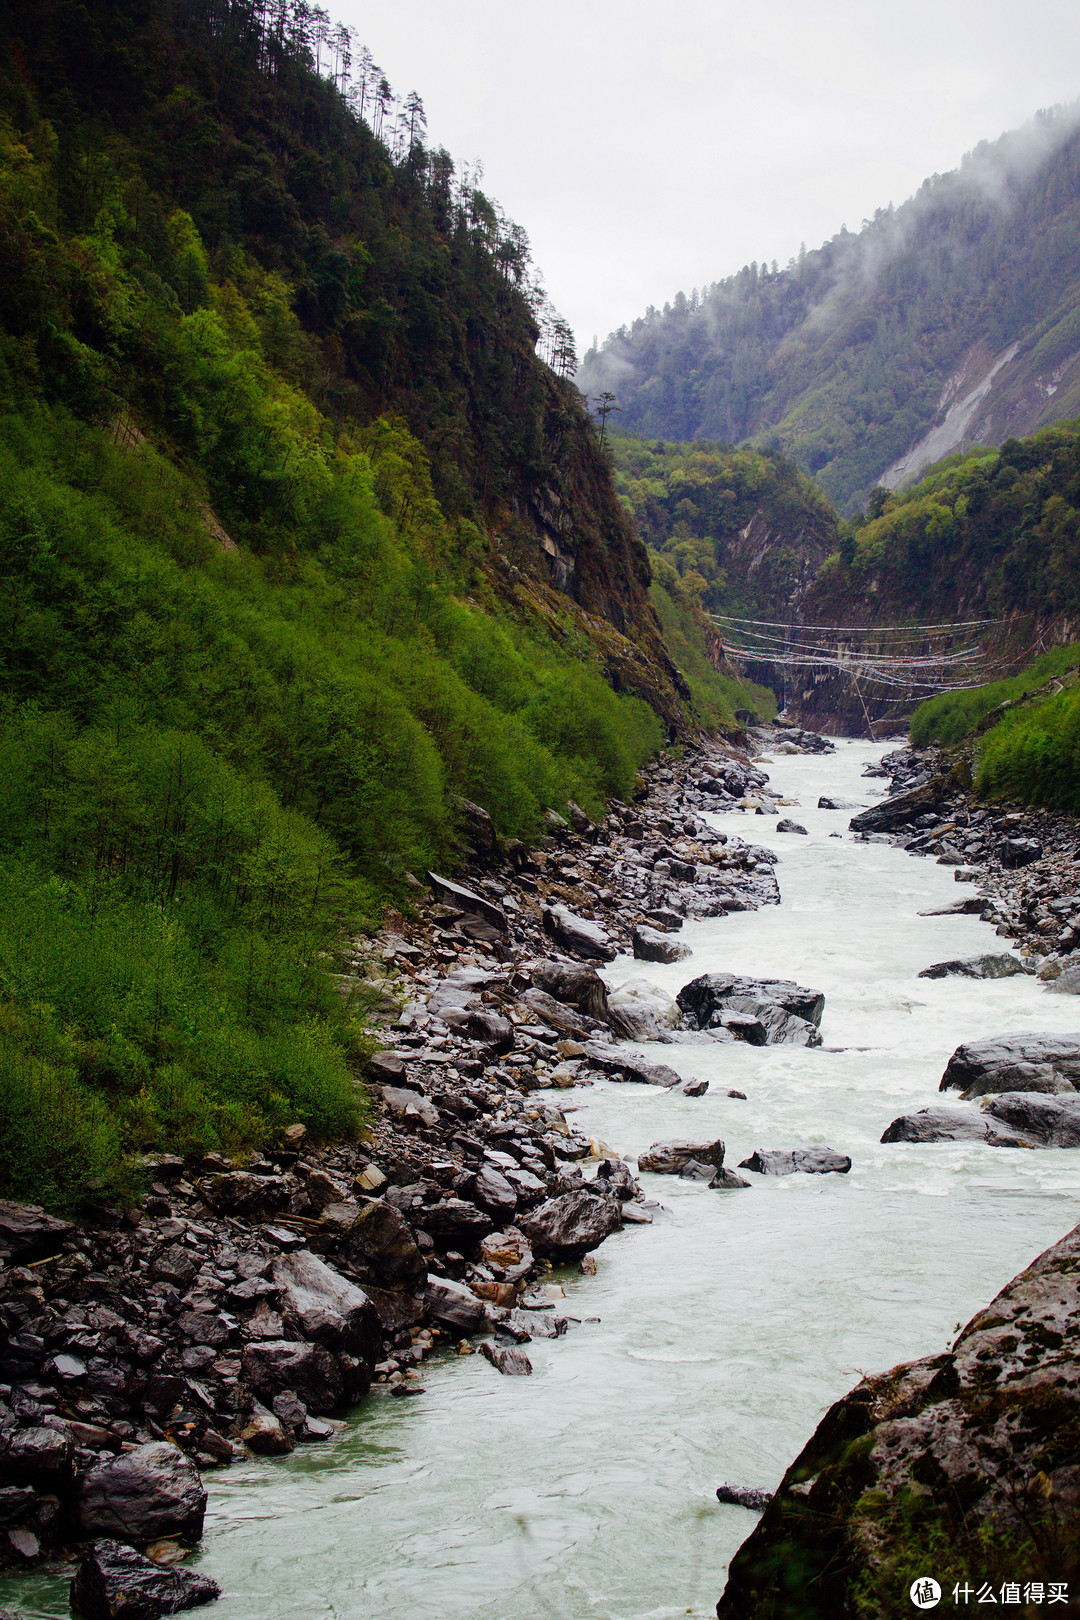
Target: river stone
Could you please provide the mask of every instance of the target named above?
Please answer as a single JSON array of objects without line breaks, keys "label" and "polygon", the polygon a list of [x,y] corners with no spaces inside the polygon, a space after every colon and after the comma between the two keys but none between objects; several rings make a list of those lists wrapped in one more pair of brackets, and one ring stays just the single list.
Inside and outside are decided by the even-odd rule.
[{"label": "river stone", "polygon": [[[677,999],[681,1009],[693,1019],[698,1029],[706,1029],[724,1010],[747,1011],[746,1003],[771,1004],[816,1030],[824,1009],[824,994],[801,987],[791,981],[756,979],[725,973],[703,975],[690,982],[679,991]],[[795,1026],[789,1026],[789,1032],[770,1039],[769,1044],[796,1036]],[[798,1044],[811,1044],[808,1037]],[[778,1019],[777,1028],[783,1027]]]},{"label": "river stone", "polygon": [[1009,953],[990,953],[961,959],[951,959],[932,965],[918,974],[919,978],[938,979],[953,976],[961,976],[974,979],[995,979],[1028,974],[1032,971],[1021,959]]},{"label": "river stone", "polygon": [[681,1011],[673,997],[647,980],[635,978],[626,981],[609,994],[609,1023],[615,1034],[624,1039],[641,1042],[668,1040],[681,1019]]},{"label": "river stone", "polygon": [[721,1139],[709,1141],[678,1141],[654,1143],[638,1156],[638,1170],[660,1174],[677,1175],[688,1161],[693,1160],[706,1164],[718,1169],[723,1165],[725,1146]]},{"label": "river stone", "polygon": [[599,1041],[589,1041],[584,1049],[590,1063],[614,1079],[656,1085],[666,1087],[678,1085],[683,1078],[672,1067],[645,1059],[627,1049]]},{"label": "river stone", "polygon": [[481,1344],[480,1349],[487,1360],[501,1373],[508,1376],[527,1376],[532,1374],[533,1370],[531,1362],[525,1352],[521,1348],[499,1345],[487,1339]]},{"label": "river stone", "polygon": [[537,1254],[559,1261],[574,1261],[598,1246],[621,1225],[620,1212],[615,1201],[581,1187],[539,1204],[521,1223],[522,1229]]},{"label": "river stone", "polygon": [[812,1147],[790,1150],[757,1150],[747,1159],[740,1162],[740,1167],[766,1175],[787,1175],[799,1172],[816,1174],[835,1173],[848,1173],[851,1168],[851,1159],[826,1147]]},{"label": "river stone", "polygon": [[542,1022],[547,1024],[565,1038],[584,1040],[596,1029],[596,1021],[585,1015],[569,1004],[534,986],[526,990],[521,998],[524,1003]]},{"label": "river stone", "polygon": [[145,1542],[173,1535],[191,1543],[201,1537],[208,1494],[193,1461],[171,1443],[156,1440],[94,1466],[78,1480],[76,1512],[78,1535],[87,1539],[100,1535],[130,1542]]},{"label": "river stone", "polygon": [[752,1184],[727,1167],[722,1167],[716,1171],[709,1184],[710,1189],[721,1190],[736,1190],[750,1187]]},{"label": "river stone", "polygon": [[175,1565],[164,1567],[115,1540],[101,1539],[81,1558],[70,1591],[70,1612],[80,1620],[153,1620],[209,1603],[220,1597],[221,1587],[207,1575]]},{"label": "river stone", "polygon": [[859,802],[840,797],[823,795],[818,798],[817,805],[818,809],[837,810],[858,810],[865,807]]},{"label": "river stone", "polygon": [[478,1331],[487,1321],[483,1304],[467,1286],[453,1279],[430,1277],[425,1294],[425,1304],[430,1315],[437,1324],[462,1336]]},{"label": "river stone", "polygon": [[776,833],[798,834],[808,836],[807,829],[790,818],[782,818],[776,825]]},{"label": "river stone", "polygon": [[1056,994],[1067,994],[1076,995],[1080,994],[1080,962],[1073,961],[1060,968],[1054,976],[1047,975],[1047,989]]},{"label": "river stone", "polygon": [[365,1293],[313,1253],[305,1249],[274,1260],[271,1276],[280,1293],[280,1312],[286,1333],[310,1340],[337,1356],[348,1356],[359,1364],[349,1376],[347,1393],[354,1396],[366,1393],[374,1363],[378,1360],[381,1348],[381,1333],[377,1312]]},{"label": "river stone", "polygon": [[450,1196],[432,1205],[425,1205],[416,1218],[422,1219],[424,1229],[434,1238],[439,1239],[449,1246],[465,1251],[473,1248],[478,1241],[493,1229],[494,1223],[489,1215],[470,1201]]},{"label": "river stone", "polygon": [[512,1050],[514,1043],[514,1027],[510,1020],[487,1008],[473,1008],[467,1012],[466,1029],[471,1037],[490,1046],[497,1056]]},{"label": "river stone", "polygon": [[682,942],[646,925],[640,924],[634,927],[632,934],[632,945],[634,957],[639,960],[664,963],[673,963],[693,955],[692,949]]},{"label": "river stone", "polygon": [[[763,1490],[747,1487],[733,1486],[724,1484],[716,1488],[716,1497],[719,1502],[730,1505],[737,1505],[755,1511],[763,1511],[772,1500],[772,1493]],[[847,807],[838,805],[835,807]]]},{"label": "river stone", "polygon": [[242,1380],[269,1405],[277,1394],[292,1391],[311,1412],[330,1411],[343,1400],[345,1385],[341,1369],[332,1354],[321,1346],[298,1341],[281,1339],[250,1343],[244,1347],[241,1364]]},{"label": "river stone", "polygon": [[947,794],[947,777],[938,775],[925,783],[897,794],[856,814],[849,821],[849,829],[858,833],[880,833],[893,831],[936,807]]},{"label": "river stone", "polygon": [[410,1088],[384,1086],[380,1088],[383,1101],[391,1115],[400,1122],[432,1128],[438,1124],[440,1116],[437,1108],[420,1092]]},{"label": "river stone", "polygon": [[532,965],[528,970],[534,986],[561,1002],[570,1004],[591,1018],[603,1021],[607,1015],[607,988],[603,980],[595,969],[585,964],[543,961]]},{"label": "river stone", "polygon": [[72,1223],[47,1214],[40,1206],[0,1199],[0,1260],[7,1264],[18,1264],[57,1253],[62,1243],[74,1229]]},{"label": "river stone", "polygon": [[563,906],[543,907],[542,920],[544,931],[562,948],[585,958],[612,961],[619,953],[601,926],[578,916]]},{"label": "river stone", "polygon": [[517,1194],[511,1183],[494,1165],[484,1164],[475,1176],[472,1189],[472,1195],[475,1201],[491,1214],[501,1220],[512,1220],[517,1208]]},{"label": "river stone", "polygon": [[963,1043],[955,1050],[946,1067],[939,1086],[940,1091],[959,1090],[966,1099],[1001,1091],[1035,1090],[1051,1092],[1075,1090],[1080,1081],[1080,1033],[1048,1034],[1024,1032]]},{"label": "river stone", "polygon": [[880,1139],[882,1143],[927,1143],[961,1141],[983,1141],[1000,1146],[1035,1145],[1034,1139],[1021,1140],[1019,1135],[992,1128],[995,1124],[980,1113],[941,1107],[931,1107],[896,1118],[886,1129]]},{"label": "river stone", "polygon": [[992,1118],[1032,1138],[1041,1147],[1080,1148],[1080,1095],[1052,1096],[1013,1092],[984,1098],[980,1106]]},{"label": "river stone", "polygon": [[342,1262],[353,1269],[369,1268],[380,1281],[400,1283],[408,1287],[422,1288],[426,1277],[426,1265],[414,1239],[411,1229],[398,1210],[383,1200],[371,1200],[362,1206],[339,1252]]},{"label": "river stone", "polygon": [[998,850],[999,858],[1003,867],[1014,869],[1027,865],[1040,858],[1043,852],[1041,845],[1031,838],[1011,838],[1003,841]]}]

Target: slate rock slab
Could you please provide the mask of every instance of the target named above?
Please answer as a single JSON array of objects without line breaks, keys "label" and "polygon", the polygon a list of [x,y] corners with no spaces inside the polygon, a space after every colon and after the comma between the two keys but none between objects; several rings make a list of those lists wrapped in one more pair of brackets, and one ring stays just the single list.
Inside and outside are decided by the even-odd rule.
[{"label": "slate rock slab", "polygon": [[161,1567],[132,1548],[110,1539],[101,1539],[81,1558],[70,1592],[71,1612],[80,1620],[153,1620],[212,1602],[222,1594],[217,1583],[203,1574],[177,1566]]},{"label": "slate rock slab", "polygon": [[49,1215],[39,1206],[7,1200],[0,1200],[0,1259],[9,1264],[16,1264],[58,1253],[61,1244],[74,1229],[72,1223]]},{"label": "slate rock slab", "polygon": [[1012,953],[988,953],[967,958],[947,960],[933,965],[921,971],[917,977],[931,979],[959,976],[981,980],[1003,978],[1030,974],[1033,970]]},{"label": "slate rock slab", "polygon": [[1028,1090],[1052,1093],[1076,1090],[1080,1083],[1080,1033],[1046,1034],[1035,1032],[1019,1032],[963,1043],[955,1050],[946,1067],[939,1086],[940,1091],[959,1090],[966,1099],[996,1092]]},{"label": "slate rock slab", "polygon": [[638,1170],[659,1174],[678,1175],[684,1166],[691,1160],[706,1164],[718,1169],[724,1164],[725,1143],[719,1139],[708,1141],[678,1141],[654,1143],[640,1154],[638,1160]]},{"label": "slate rock slab", "polygon": [[546,1201],[531,1212],[521,1224],[521,1228],[536,1253],[553,1259],[571,1261],[581,1259],[584,1254],[596,1248],[621,1225],[620,1211],[614,1201],[585,1189],[576,1189]]}]

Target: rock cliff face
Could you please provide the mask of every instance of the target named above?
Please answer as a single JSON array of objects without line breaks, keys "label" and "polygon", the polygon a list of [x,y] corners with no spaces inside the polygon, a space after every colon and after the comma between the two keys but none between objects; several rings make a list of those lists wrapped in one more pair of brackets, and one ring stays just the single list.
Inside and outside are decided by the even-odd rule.
[{"label": "rock cliff face", "polygon": [[[949,1599],[954,1584],[989,1585],[1000,1604],[1004,1583],[1042,1583],[1046,1602],[1052,1583],[1076,1583],[1080,1564],[1080,1238],[1078,1226],[1025,1270],[964,1328],[950,1351],[866,1379],[831,1409],[785,1477],[756,1529],[733,1560],[727,1587],[716,1609],[720,1620],[859,1620],[912,1613],[908,1588],[920,1576],[934,1576]],[[1060,1612],[1076,1613],[1075,1599]]]}]

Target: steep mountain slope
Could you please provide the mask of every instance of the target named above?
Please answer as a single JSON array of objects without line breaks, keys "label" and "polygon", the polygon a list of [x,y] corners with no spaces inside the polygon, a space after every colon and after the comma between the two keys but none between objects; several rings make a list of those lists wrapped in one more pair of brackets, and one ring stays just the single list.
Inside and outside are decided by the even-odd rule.
[{"label": "steep mountain slope", "polygon": [[[634,789],[637,770],[665,739],[695,724],[688,687],[667,653],[651,598],[647,555],[614,491],[608,455],[570,382],[565,338],[536,285],[523,234],[423,140],[418,99],[399,105],[368,60],[350,77],[348,39],[300,0],[14,0],[0,11],[0,1070],[0,1186],[60,1206],[124,1192],[132,1148],[241,1151],[292,1119],[322,1138],[357,1130],[364,1110],[354,1071],[365,1041],[356,941],[390,902],[408,905],[411,873],[461,862],[472,834],[530,837],[571,798],[593,813]],[[716,720],[731,720],[739,691],[715,675],[690,604],[671,603],[700,700]]]},{"label": "steep mountain slope", "polygon": [[1077,410],[1080,392],[1080,107],[1040,115],[1029,127],[981,145],[952,173],[932,177],[901,208],[882,210],[855,235],[846,231],[782,269],[754,264],[688,300],[682,292],[661,314],[654,309],[586,355],[578,381],[590,395],[609,389],[618,397],[621,426],[653,437],[772,443],[814,476],[842,512],[855,512],[875,484],[902,487],[939,457],[980,442],[999,443]]}]

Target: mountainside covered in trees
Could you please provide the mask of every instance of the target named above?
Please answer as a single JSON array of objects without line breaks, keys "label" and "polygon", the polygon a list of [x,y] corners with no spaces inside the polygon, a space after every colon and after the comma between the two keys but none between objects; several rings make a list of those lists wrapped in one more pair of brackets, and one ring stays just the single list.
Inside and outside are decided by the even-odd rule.
[{"label": "mountainside covered in trees", "polygon": [[579,382],[592,395],[608,389],[617,396],[621,428],[667,439],[774,445],[812,474],[842,512],[855,512],[874,485],[904,486],[935,460],[976,443],[998,443],[1080,410],[1080,110],[1076,105],[1040,116],[1028,127],[976,148],[955,172],[931,177],[902,207],[882,209],[855,234],[846,231],[781,268],[757,264],[634,321],[585,357]]},{"label": "mountainside covered in trees", "polygon": [[[14,0],[0,11],[0,1059],[0,1190],[61,1206],[122,1191],[132,1148],[238,1149],[292,1118],[324,1136],[357,1129],[363,1105],[352,1075],[363,1046],[362,1004],[340,993],[355,934],[408,892],[408,872],[457,862],[474,800],[504,836],[535,834],[545,809],[631,792],[639,764],[693,717],[688,688],[661,641],[646,553],[617,497],[599,436],[569,380],[568,335],[537,288],[524,236],[447,156],[424,147],[420,99],[397,102],[379,71],[321,11],[287,0]],[[700,700],[715,718],[731,718],[740,690],[714,673],[690,602],[668,602]]]}]

